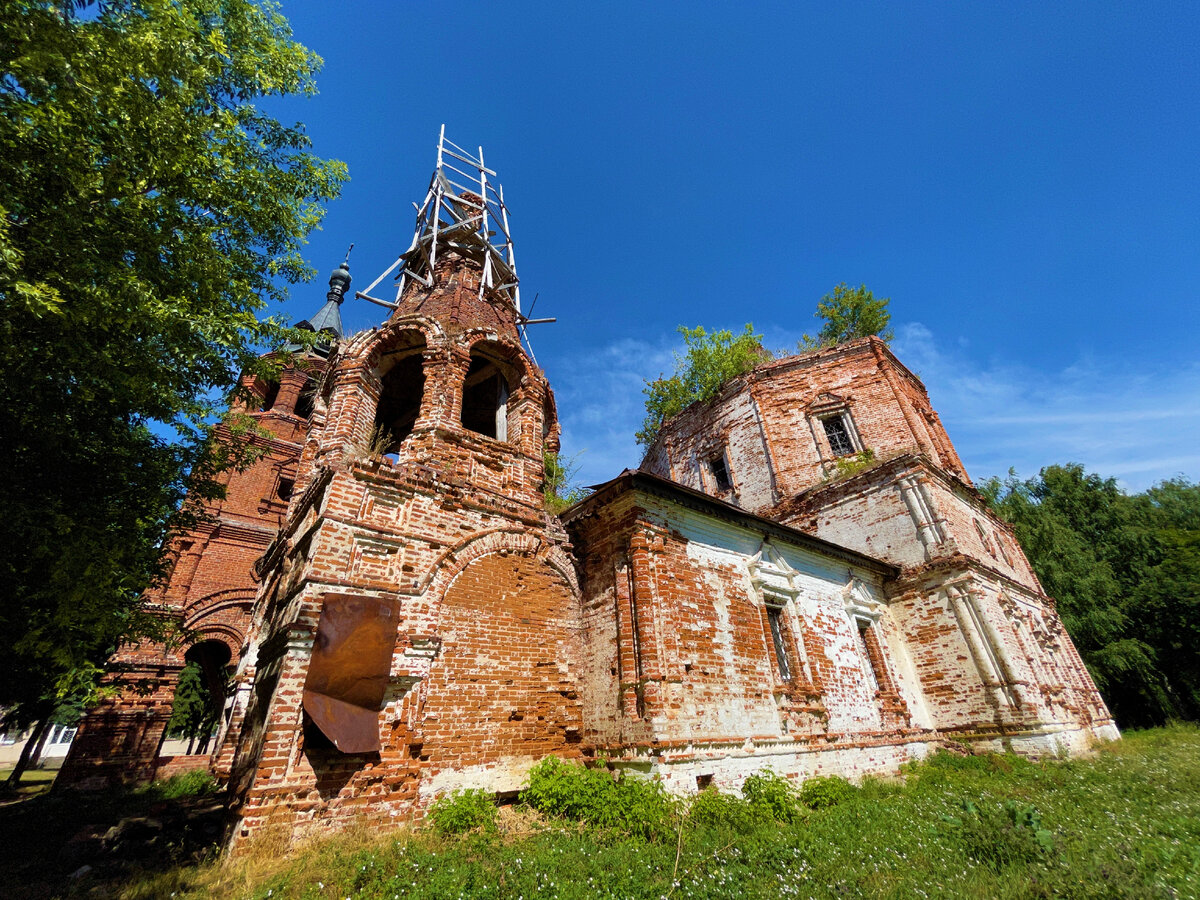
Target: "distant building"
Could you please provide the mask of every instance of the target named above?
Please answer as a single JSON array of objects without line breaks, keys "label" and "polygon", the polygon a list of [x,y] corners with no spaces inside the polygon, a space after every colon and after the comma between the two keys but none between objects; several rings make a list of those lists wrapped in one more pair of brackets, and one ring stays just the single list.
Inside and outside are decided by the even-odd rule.
[{"label": "distant building", "polygon": [[[229,781],[242,839],[270,821],[302,833],[360,823],[382,827],[419,816],[436,795],[466,786],[512,796],[533,764],[548,754],[605,761],[686,792],[711,784],[730,791],[765,766],[794,779],[891,771],[950,740],[1030,754],[1077,752],[1118,734],[1112,719],[1010,529],[987,510],[918,380],[880,340],[869,338],[764,364],[666,423],[639,470],[623,472],[558,518],[544,509],[544,454],[558,450],[559,425],[551,388],[520,340],[524,325],[505,209],[481,162],[445,141],[411,248],[400,258],[397,298],[384,325],[345,339],[333,326],[328,354],[312,360],[316,391],[305,394],[306,372],[289,371],[278,390],[250,384],[265,399],[255,414],[276,436],[264,461],[231,481],[213,529],[175,542],[178,563],[160,602],[218,649],[212,663],[238,660],[235,688],[212,766]],[[77,783],[150,775],[182,655],[151,646],[124,649],[114,663],[157,689],[117,700],[86,718],[65,773]],[[330,303],[339,303],[350,278],[335,273]]]}]

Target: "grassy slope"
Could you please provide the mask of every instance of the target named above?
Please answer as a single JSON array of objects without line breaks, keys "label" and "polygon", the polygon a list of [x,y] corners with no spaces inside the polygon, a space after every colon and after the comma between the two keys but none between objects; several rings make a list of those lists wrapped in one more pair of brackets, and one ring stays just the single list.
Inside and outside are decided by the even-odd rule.
[{"label": "grassy slope", "polygon": [[1200,897],[1200,729],[1182,726],[1132,734],[1090,759],[1033,764],[1012,756],[962,758],[943,755],[910,771],[905,783],[872,781],[837,806],[806,813],[796,824],[754,823],[737,828],[686,821],[682,829],[650,842],[526,816],[508,816],[518,828],[457,838],[402,834],[383,841],[344,836],[318,844],[284,862],[269,846],[235,865],[180,868],[126,882],[121,897],[382,898],[685,897]]}]

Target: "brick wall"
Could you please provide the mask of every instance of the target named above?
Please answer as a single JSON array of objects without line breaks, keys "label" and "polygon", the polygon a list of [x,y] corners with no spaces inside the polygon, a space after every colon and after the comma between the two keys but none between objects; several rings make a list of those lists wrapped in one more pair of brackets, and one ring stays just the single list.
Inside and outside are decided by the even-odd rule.
[{"label": "brick wall", "polygon": [[[257,586],[253,565],[272,541],[290,503],[284,482],[294,478],[307,421],[296,412],[303,391],[323,369],[325,361],[315,354],[301,361],[304,367],[283,370],[278,391],[269,408],[260,408],[271,386],[257,377],[245,376],[241,386],[252,399],[235,404],[234,412],[252,419],[263,433],[252,438],[259,459],[246,469],[223,475],[224,496],[203,505],[201,524],[175,537],[169,545],[170,569],[165,583],[148,591],[145,600],[189,635],[188,644],[168,646],[148,641],[123,647],[109,662],[105,683],[119,691],[86,714],[56,782],[61,786],[87,789],[114,783],[139,783],[161,775],[158,753],[171,711],[175,687],[189,647],[211,640],[222,643],[235,663],[243,649]],[[228,429],[219,425],[216,439],[229,439]]]}]

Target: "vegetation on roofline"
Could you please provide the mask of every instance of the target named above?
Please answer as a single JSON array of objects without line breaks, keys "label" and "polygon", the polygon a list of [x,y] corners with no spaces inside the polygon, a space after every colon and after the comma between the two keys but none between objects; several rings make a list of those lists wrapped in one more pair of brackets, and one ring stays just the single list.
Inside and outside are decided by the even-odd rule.
[{"label": "vegetation on roofline", "polygon": [[[1196,896],[1200,891],[1200,849],[1195,823],[1200,820],[1200,730],[1191,725],[1131,734],[1088,759],[1051,759],[1038,763],[1010,754],[974,756],[945,752],[906,767],[903,778],[866,778],[859,787],[837,778],[811,779],[798,788],[767,771],[749,779],[741,796],[706,790],[685,799],[669,796],[652,780],[546,759],[534,769],[519,806],[499,808],[480,790],[447,795],[434,805],[431,828],[383,835],[338,834],[289,851],[281,835],[265,833],[239,858],[153,869],[128,862],[123,881],[93,873],[71,881],[71,895],[204,900],[215,897],[291,900],[308,897],[352,897],[374,900],[422,898],[637,898],[850,897],[1127,898]],[[17,837],[35,848],[19,864],[48,867],[58,858],[33,829]]]},{"label": "vegetation on roofline", "polygon": [[579,467],[578,454],[564,459],[561,454],[547,451],[543,454],[544,468],[543,495],[545,506],[550,513],[557,515],[576,503],[586,498],[590,493],[588,489],[578,484],[575,477]]},{"label": "vegetation on roofline", "polygon": [[[715,397],[729,381],[752,370],[759,364],[785,354],[775,354],[763,347],[761,334],[755,334],[752,323],[747,323],[739,335],[727,330],[706,331],[701,325],[691,329],[681,325],[677,330],[684,337],[685,353],[675,353],[675,372],[645,383],[646,416],[635,436],[638,444],[647,448],[653,444],[663,423],[692,404]],[[825,323],[816,338],[805,333],[798,345],[800,351],[815,350],[872,334],[890,342],[894,336],[890,328],[889,298],[876,299],[867,287],[851,288],[842,282],[819,301],[814,315]]]},{"label": "vegetation on roofline", "polygon": [[686,352],[682,355],[675,353],[675,372],[670,376],[662,375],[657,379],[647,382],[644,389],[646,414],[642,427],[636,434],[637,443],[647,448],[653,443],[663,422],[696,402],[711,399],[731,380],[750,371],[758,364],[774,356],[762,346],[762,335],[755,334],[751,323],[747,323],[739,335],[727,330],[708,331],[702,326],[691,328],[680,326],[677,330],[684,338]]},{"label": "vegetation on roofline", "polygon": [[844,282],[835,287],[832,293],[823,296],[819,302],[814,316],[825,323],[815,338],[805,333],[798,343],[798,350],[802,352],[834,345],[866,336],[877,336],[889,343],[894,339],[894,333],[889,326],[891,317],[888,308],[890,298],[875,298],[873,293],[863,285],[853,289]]}]

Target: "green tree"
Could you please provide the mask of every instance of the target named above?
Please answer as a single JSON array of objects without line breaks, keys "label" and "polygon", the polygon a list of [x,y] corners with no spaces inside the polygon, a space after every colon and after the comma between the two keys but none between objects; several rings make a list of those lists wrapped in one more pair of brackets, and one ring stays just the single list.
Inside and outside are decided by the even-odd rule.
[{"label": "green tree", "polygon": [[201,665],[195,661],[189,661],[181,672],[176,688],[172,708],[172,713],[167,725],[168,733],[189,739],[188,753],[191,753],[196,740],[201,739],[200,753],[205,752],[209,736],[217,725],[225,695],[214,696],[206,679]]},{"label": "green tree", "polygon": [[21,707],[45,720],[72,679],[93,671],[120,642],[161,631],[162,620],[142,601],[143,591],[162,575],[160,548],[179,518],[186,478],[195,498],[215,496],[219,471],[241,458],[244,442],[221,444],[208,440],[214,415],[243,370],[267,373],[259,354],[294,337],[277,320],[259,318],[268,302],[286,296],[285,284],[309,277],[300,248],[345,177],[344,165],[315,157],[301,126],[283,126],[254,105],[264,97],[312,93],[319,59],[292,39],[287,23],[273,5],[242,0],[101,0],[95,4],[0,0],[0,389],[5,399],[6,438],[0,449],[0,677],[0,705]]},{"label": "green tree", "polygon": [[815,339],[805,333],[799,345],[801,351],[823,346],[830,346],[857,338],[876,335],[889,342],[894,338],[894,333],[889,327],[891,315],[887,308],[891,298],[876,299],[871,291],[863,285],[853,289],[843,282],[835,287],[832,293],[824,296],[818,302],[815,317],[823,320],[824,324]]},{"label": "green tree", "polygon": [[587,488],[575,483],[575,476],[579,466],[578,454],[564,459],[559,453],[544,452],[543,456],[544,462],[544,471],[543,494],[546,509],[553,514],[558,515],[574,504],[586,498],[590,492]]},{"label": "green tree", "polygon": [[1010,521],[1047,593],[1056,598],[1063,621],[1116,718],[1123,726],[1159,724],[1171,718],[1200,718],[1200,487],[1180,478],[1131,496],[1121,491],[1114,480],[1087,473],[1078,464],[1046,467],[1038,477],[1022,481],[1012,474],[1005,482],[994,478],[982,488],[999,515]]},{"label": "green tree", "polygon": [[752,324],[747,323],[743,331],[736,335],[727,329],[708,333],[701,325],[691,329],[681,325],[677,331],[684,336],[686,354],[675,353],[675,371],[670,377],[664,375],[646,383],[646,415],[642,427],[636,434],[637,443],[648,448],[653,443],[663,422],[695,402],[712,398],[732,379],[747,372],[772,355],[762,346],[762,336],[754,334]]}]

